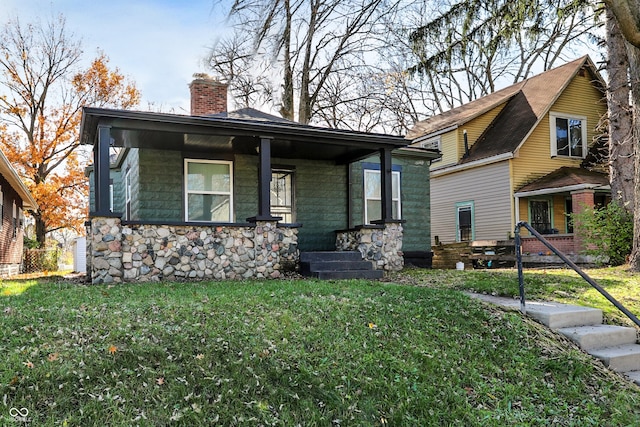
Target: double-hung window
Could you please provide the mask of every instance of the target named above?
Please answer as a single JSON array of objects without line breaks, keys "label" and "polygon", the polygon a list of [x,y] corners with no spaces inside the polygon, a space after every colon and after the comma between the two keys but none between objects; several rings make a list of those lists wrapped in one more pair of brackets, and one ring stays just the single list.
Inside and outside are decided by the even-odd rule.
[{"label": "double-hung window", "polygon": [[[380,170],[364,169],[364,208],[365,224],[371,224],[373,221],[381,219],[381,183]],[[395,219],[401,219],[401,210],[400,171],[395,169],[392,173],[392,217]]]},{"label": "double-hung window", "polygon": [[233,222],[233,173],[232,162],[228,161],[199,160],[185,159],[185,212],[187,221],[220,222]]},{"label": "double-hung window", "polygon": [[293,189],[294,181],[294,173],[293,169],[272,169],[272,177],[270,185],[270,190],[271,214],[278,217],[282,217],[282,222],[287,223],[292,223],[295,221],[294,214],[294,193]]},{"label": "double-hung window", "polygon": [[587,153],[587,122],[586,117],[580,116],[575,116],[552,112],[549,114],[550,122],[551,157],[559,156],[580,158],[584,158]]}]

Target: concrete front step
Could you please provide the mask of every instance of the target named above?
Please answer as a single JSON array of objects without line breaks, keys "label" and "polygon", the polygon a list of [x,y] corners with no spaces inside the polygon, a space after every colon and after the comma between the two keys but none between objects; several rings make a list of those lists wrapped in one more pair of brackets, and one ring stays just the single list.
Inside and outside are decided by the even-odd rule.
[{"label": "concrete front step", "polygon": [[300,255],[300,273],[304,276],[328,280],[329,279],[381,279],[384,275],[383,270],[375,270],[373,262],[362,259],[362,254],[358,251],[320,251],[318,252],[302,252]]},{"label": "concrete front step", "polygon": [[[609,325],[602,325],[602,314],[601,310],[585,307],[548,302],[526,302],[526,314],[550,328],[566,336],[575,342],[584,350],[594,357],[599,359],[610,369],[624,375],[640,386],[640,345],[636,344],[637,340],[637,333],[635,328],[624,327]],[[519,309],[519,301],[509,298],[503,298],[471,293],[470,296],[508,308],[513,309]]]},{"label": "concrete front step", "polygon": [[599,359],[608,367],[612,370],[623,373],[631,371],[640,371],[640,345],[636,344],[628,344],[619,346],[602,348],[598,349],[590,350],[589,354]]},{"label": "concrete front step", "polygon": [[359,260],[361,261],[323,261],[307,262],[301,263],[301,273],[304,275],[309,272],[318,271],[333,271],[356,270],[372,270],[374,265],[369,261]]},{"label": "concrete front step", "polygon": [[589,326],[580,326],[564,328],[559,328],[557,331],[564,335],[579,345],[583,350],[588,351],[595,349],[606,347],[611,347],[629,344],[635,344],[637,339],[635,328],[610,325],[591,325]]},{"label": "concrete front step", "polygon": [[378,279],[383,278],[384,274],[382,270],[344,270],[342,271],[315,271],[310,273],[311,277],[315,277],[323,280],[340,279]]},{"label": "concrete front step", "polygon": [[555,329],[579,326],[597,325],[602,323],[603,317],[602,311],[594,308],[570,305],[551,302],[527,302],[525,306],[527,315],[535,319],[550,328]]},{"label": "concrete front step", "polygon": [[307,252],[300,252],[300,262],[311,262],[334,261],[362,261],[362,254],[358,251],[311,251]]}]

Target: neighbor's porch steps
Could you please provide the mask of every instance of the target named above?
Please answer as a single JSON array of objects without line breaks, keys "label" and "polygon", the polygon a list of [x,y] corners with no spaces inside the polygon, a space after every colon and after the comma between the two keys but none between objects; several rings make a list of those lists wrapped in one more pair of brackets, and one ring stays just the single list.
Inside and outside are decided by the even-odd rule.
[{"label": "neighbor's porch steps", "polygon": [[[562,334],[572,340],[586,352],[599,359],[611,370],[621,373],[640,386],[640,346],[637,342],[637,332],[635,328],[610,325],[602,325],[603,315],[600,309],[549,302],[545,303],[535,302],[527,302],[525,306],[527,315]],[[472,296],[502,305],[520,309],[519,301],[476,295]]]},{"label": "neighbor's porch steps", "polygon": [[378,279],[383,277],[383,271],[374,269],[373,263],[362,259],[361,253],[356,251],[318,251],[316,252],[301,252],[300,257],[300,272],[303,276],[314,277],[321,279]]}]

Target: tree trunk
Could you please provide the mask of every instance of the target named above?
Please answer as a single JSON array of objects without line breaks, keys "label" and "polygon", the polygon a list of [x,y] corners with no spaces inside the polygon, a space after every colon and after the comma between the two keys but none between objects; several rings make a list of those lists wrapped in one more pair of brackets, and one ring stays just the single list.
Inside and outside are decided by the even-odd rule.
[{"label": "tree trunk", "polygon": [[36,239],[40,248],[44,248],[46,240],[46,224],[41,214],[37,213],[32,213],[35,223]]},{"label": "tree trunk", "polygon": [[[640,170],[640,148],[638,142],[640,135],[640,48],[628,45],[628,50],[629,64],[633,110],[633,133],[635,160],[635,179],[634,186],[636,192],[640,191],[640,177],[638,174]],[[635,197],[634,220],[634,230],[633,247],[629,262],[630,269],[633,271],[640,271],[640,197]]]},{"label": "tree trunk", "polygon": [[634,150],[633,124],[629,99],[629,82],[628,78],[629,60],[627,55],[626,44],[611,10],[607,7],[606,14],[607,52],[608,56],[607,71],[609,78],[607,94],[609,121],[609,168],[612,199],[618,202],[629,211],[634,211],[634,175],[635,167],[633,154]]},{"label": "tree trunk", "polygon": [[284,55],[284,62],[283,66],[284,70],[282,104],[280,109],[280,113],[283,118],[293,121],[294,119],[294,96],[293,77],[291,53],[291,34],[292,14],[290,8],[290,4],[289,0],[285,0],[284,4],[286,16],[285,23],[285,28],[283,33]]}]

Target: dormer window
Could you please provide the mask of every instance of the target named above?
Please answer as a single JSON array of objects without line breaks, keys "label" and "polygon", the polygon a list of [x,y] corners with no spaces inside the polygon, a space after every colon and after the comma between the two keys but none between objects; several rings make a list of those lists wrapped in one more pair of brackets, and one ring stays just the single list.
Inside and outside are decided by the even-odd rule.
[{"label": "dormer window", "polygon": [[587,122],[586,117],[580,116],[575,116],[558,113],[549,113],[550,124],[551,156],[578,158],[585,158],[587,151]]}]

